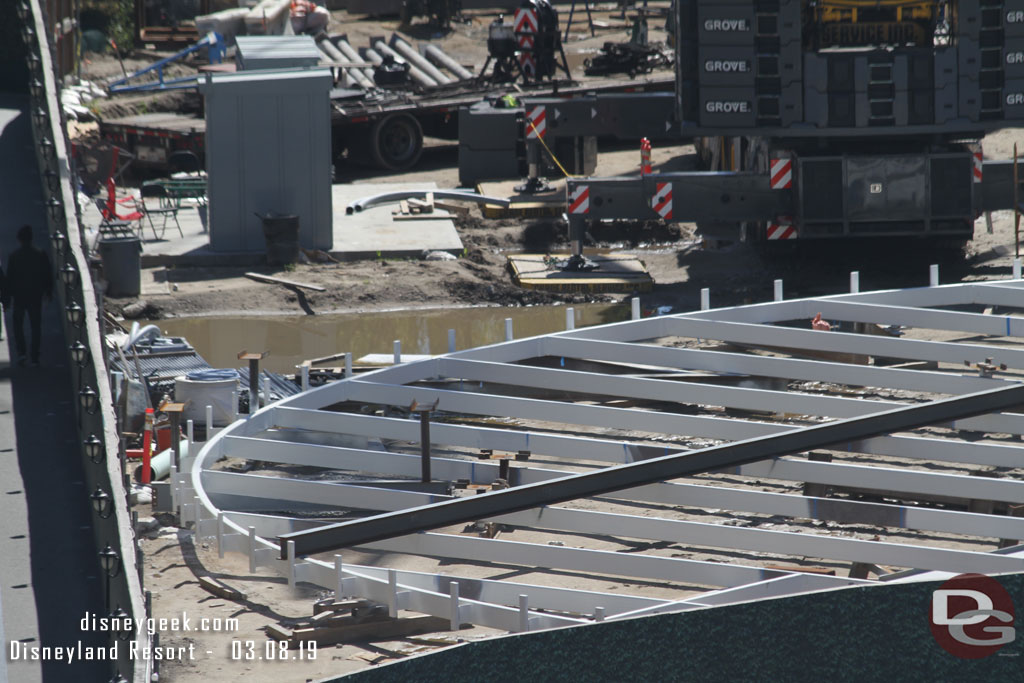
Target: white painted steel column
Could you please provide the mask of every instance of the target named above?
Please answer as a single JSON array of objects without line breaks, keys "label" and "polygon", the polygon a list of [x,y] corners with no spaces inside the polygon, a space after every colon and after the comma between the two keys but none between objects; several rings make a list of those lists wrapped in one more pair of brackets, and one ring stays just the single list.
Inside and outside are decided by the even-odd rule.
[{"label": "white painted steel column", "polygon": [[641,316],[640,297],[633,297],[631,300],[631,320],[639,320]]},{"label": "white painted steel column", "polygon": [[301,365],[301,391],[308,391],[310,387],[310,366],[305,364]]},{"label": "white painted steel column", "polygon": [[1015,258],[1013,262],[1013,280],[1021,280],[1022,260],[1019,258]]},{"label": "white painted steel column", "polygon": [[573,307],[567,307],[565,314],[566,330],[571,330],[575,329],[575,312]]},{"label": "white painted steel column", "polygon": [[859,293],[860,290],[859,271],[850,271],[850,293]]},{"label": "white painted steel column", "polygon": [[701,310],[710,310],[710,288],[702,288],[700,295],[700,304]]},{"label": "white painted steel column", "polygon": [[938,264],[932,264],[929,268],[929,286],[934,287],[939,286],[939,268]]},{"label": "white painted steel column", "polygon": [[393,361],[394,365],[399,365],[401,362],[401,340],[394,340],[393,345]]},{"label": "white painted steel column", "polygon": [[512,318],[505,318],[504,325],[505,323],[505,341],[511,341],[514,339],[513,332],[513,322]]},{"label": "white painted steel column", "polygon": [[449,585],[451,607],[450,624],[451,630],[459,630],[461,626],[459,583],[453,580]]},{"label": "white painted steel column", "polygon": [[783,293],[783,279],[775,279],[774,282],[774,301],[783,301],[784,298]]},{"label": "white painted steel column", "polygon": [[456,353],[456,329],[448,329],[448,353]]}]

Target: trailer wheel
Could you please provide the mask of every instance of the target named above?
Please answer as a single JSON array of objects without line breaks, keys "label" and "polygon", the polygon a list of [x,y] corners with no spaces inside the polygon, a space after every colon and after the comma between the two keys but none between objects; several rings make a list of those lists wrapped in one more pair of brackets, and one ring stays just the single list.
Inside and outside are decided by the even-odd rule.
[{"label": "trailer wheel", "polygon": [[394,171],[409,169],[416,164],[422,154],[423,144],[423,132],[420,123],[409,114],[390,114],[373,125],[370,136],[372,157],[377,166]]}]

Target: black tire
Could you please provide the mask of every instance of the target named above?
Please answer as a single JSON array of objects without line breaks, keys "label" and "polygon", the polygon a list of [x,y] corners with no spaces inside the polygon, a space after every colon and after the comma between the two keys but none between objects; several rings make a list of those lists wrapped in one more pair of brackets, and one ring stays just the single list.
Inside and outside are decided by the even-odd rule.
[{"label": "black tire", "polygon": [[414,166],[420,158],[423,148],[423,132],[420,123],[409,114],[391,114],[374,124],[371,130],[371,154],[375,165],[388,170],[396,171],[407,170]]}]

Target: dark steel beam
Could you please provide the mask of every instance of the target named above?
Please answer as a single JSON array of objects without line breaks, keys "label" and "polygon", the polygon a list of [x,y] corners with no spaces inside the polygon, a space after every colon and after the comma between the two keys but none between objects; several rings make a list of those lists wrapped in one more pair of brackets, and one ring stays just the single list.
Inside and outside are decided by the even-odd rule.
[{"label": "dark steel beam", "polygon": [[823,424],[774,435],[725,444],[695,451],[677,453],[628,464],[488,493],[288,534],[279,537],[282,559],[287,559],[287,541],[294,541],[297,555],[304,556],[368,543],[454,524],[468,522],[586,497],[599,495],[661,481],[745,464],[793,453],[1012,408],[1024,404],[1024,385],[1015,385]]}]

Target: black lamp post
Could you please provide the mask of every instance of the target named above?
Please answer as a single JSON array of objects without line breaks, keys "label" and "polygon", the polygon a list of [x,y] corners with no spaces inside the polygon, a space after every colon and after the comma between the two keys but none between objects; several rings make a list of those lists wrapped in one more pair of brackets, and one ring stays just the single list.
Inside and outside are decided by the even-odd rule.
[{"label": "black lamp post", "polygon": [[44,87],[43,83],[37,78],[34,78],[30,81],[29,86],[30,92],[32,97],[37,100],[41,99]]},{"label": "black lamp post", "polygon": [[115,621],[111,622],[120,626],[116,631],[118,639],[123,641],[127,640],[133,635],[134,631],[131,624],[130,615],[122,608],[119,605],[116,610],[109,617]]},{"label": "black lamp post", "polygon": [[31,15],[29,3],[23,0],[19,2],[16,9],[18,14],[19,18],[23,21],[27,20]]},{"label": "black lamp post", "polygon": [[68,347],[72,360],[80,367],[84,366],[88,361],[89,353],[88,348],[80,341],[76,341]]},{"label": "black lamp post", "polygon": [[105,456],[105,452],[103,446],[103,442],[94,434],[90,434],[87,438],[83,440],[83,446],[86,456],[94,463],[98,464],[104,460]]},{"label": "black lamp post", "polygon": [[98,486],[90,497],[92,508],[101,519],[106,519],[110,517],[113,512],[113,506],[111,498],[109,494]]},{"label": "black lamp post", "polygon": [[51,218],[54,223],[58,223],[62,220],[64,211],[63,202],[52,194],[46,202],[47,209]]},{"label": "black lamp post", "polygon": [[[43,128],[49,120],[49,115],[46,109],[42,106],[38,106],[33,109],[32,115],[33,121],[37,128]],[[30,84],[30,90],[38,83],[39,91],[41,94],[42,83],[37,80]],[[33,95],[35,95],[35,91],[33,91]]]},{"label": "black lamp post", "polygon": [[67,261],[60,270],[61,278],[66,287],[71,287],[75,284],[78,272],[74,265]]},{"label": "black lamp post", "polygon": [[76,328],[80,328],[84,321],[84,310],[77,302],[73,301],[65,306],[65,310],[68,323]]},{"label": "black lamp post", "polygon": [[59,228],[51,233],[51,239],[55,256],[59,256],[63,254],[64,246],[67,238]]},{"label": "black lamp post", "polygon": [[43,173],[46,184],[50,192],[55,195],[59,189],[60,176],[57,172],[48,168]]},{"label": "black lamp post", "polygon": [[82,409],[90,415],[95,413],[98,409],[98,396],[96,391],[92,387],[87,385],[80,390],[79,393],[80,405]]},{"label": "black lamp post", "polygon": [[99,552],[99,558],[105,579],[105,597],[109,609],[110,595],[110,580],[118,575],[120,570],[121,559],[117,552],[108,545]]}]

